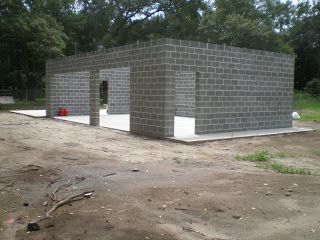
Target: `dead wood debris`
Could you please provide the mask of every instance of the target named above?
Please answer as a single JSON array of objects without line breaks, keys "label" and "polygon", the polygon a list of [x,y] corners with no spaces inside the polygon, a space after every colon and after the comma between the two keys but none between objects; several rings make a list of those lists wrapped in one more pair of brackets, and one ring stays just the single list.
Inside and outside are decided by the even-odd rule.
[{"label": "dead wood debris", "polygon": [[102,176],[104,177],[108,177],[109,176],[116,175],[118,173],[110,173]]},{"label": "dead wood debris", "polygon": [[[57,178],[53,180],[46,186],[44,190],[45,190],[52,201],[56,201],[56,197],[54,193],[53,192],[49,192],[47,189],[57,181],[61,179],[60,177],[58,178]],[[45,205],[47,205],[46,203]]]},{"label": "dead wood debris", "polygon": [[173,169],[171,170],[174,172],[180,173],[178,172],[183,173],[184,173],[184,171]]},{"label": "dead wood debris", "polygon": [[37,170],[41,169],[41,167],[36,165],[31,164],[26,166],[25,166],[20,169],[19,172],[22,173],[33,171],[39,171]]},{"label": "dead wood debris", "polygon": [[190,209],[187,208],[175,208],[175,210],[185,211]]},{"label": "dead wood debris", "polygon": [[206,234],[199,231],[192,229],[194,228],[188,227],[183,227],[183,229],[182,227],[183,231],[195,233],[204,237],[206,237],[206,239],[215,240],[227,240],[223,238],[211,238],[213,237],[208,238],[208,236]]},{"label": "dead wood debris", "polygon": [[36,231],[40,230],[40,227],[38,223],[49,218],[53,218],[52,213],[60,207],[64,205],[68,204],[74,201],[81,200],[85,198],[85,194],[92,193],[95,191],[93,190],[89,190],[91,191],[86,191],[76,195],[70,196],[56,203],[53,207],[48,210],[45,216],[34,221],[30,221],[27,225],[27,230],[30,231]]},{"label": "dead wood debris", "polygon": [[76,198],[79,198],[84,199],[85,196],[84,195],[89,193],[93,193],[94,191],[95,190],[92,190],[83,192],[82,193],[67,197],[68,198],[63,199],[55,204],[48,212],[47,210],[46,216],[35,221],[33,222],[39,222],[51,217],[53,216],[51,215],[54,211],[60,207],[73,201],[79,200],[81,200]]},{"label": "dead wood debris", "polygon": [[78,183],[82,182],[85,178],[86,177],[81,177],[77,176],[74,178],[75,180],[76,181],[72,182],[73,178],[68,179],[68,181],[67,182],[56,187],[54,191],[50,192],[49,193],[48,188],[62,178],[57,178],[53,180],[46,186],[44,190],[46,191],[52,201],[54,202],[58,200],[56,194],[58,192],[72,185],[78,184]]},{"label": "dead wood debris", "polygon": [[187,232],[193,232],[199,234],[203,236],[205,236],[207,235],[199,231],[194,230],[193,228],[187,227],[183,227],[183,230]]},{"label": "dead wood debris", "polygon": [[61,179],[59,176],[58,178],[54,179],[51,181],[49,183],[45,188],[45,190],[46,190],[57,181]]},{"label": "dead wood debris", "polygon": [[59,191],[72,185],[71,180],[72,182],[72,178],[70,178],[66,183],[58,186],[56,188],[52,193],[54,195]]},{"label": "dead wood debris", "polygon": [[[50,192],[48,189],[54,185],[60,178],[53,179],[44,189],[45,190],[52,201],[53,206],[47,211],[45,216],[33,221],[30,221],[27,226],[27,230],[30,231],[37,231],[41,228],[40,227],[38,223],[49,218],[53,217],[52,214],[55,211],[59,208],[74,201],[82,200],[83,199],[87,198],[88,194],[90,197],[94,191],[95,190],[89,190],[73,195],[67,197],[62,199],[57,198],[57,193],[63,189],[64,189],[72,185],[77,184],[85,179],[85,177],[81,177],[77,176],[74,178],[70,178],[66,183],[58,185],[54,190]],[[72,180],[75,179],[74,181]],[[45,206],[47,205],[46,203]]]},{"label": "dead wood debris", "polygon": [[79,158],[63,157],[62,158],[62,159],[67,160],[71,160],[76,161],[74,160],[79,160]]}]

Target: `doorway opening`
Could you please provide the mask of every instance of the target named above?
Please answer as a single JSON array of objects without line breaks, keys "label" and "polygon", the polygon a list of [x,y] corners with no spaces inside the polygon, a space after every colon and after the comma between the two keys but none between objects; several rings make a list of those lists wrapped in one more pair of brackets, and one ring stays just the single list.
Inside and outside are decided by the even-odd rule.
[{"label": "doorway opening", "polygon": [[119,130],[130,131],[130,68],[126,67],[127,68],[118,68],[106,69],[100,70],[100,77],[101,81],[100,86],[100,126],[103,126]]},{"label": "doorway opening", "polygon": [[175,79],[175,110],[174,133],[174,137],[182,137],[191,136],[195,134],[195,112],[196,78],[196,72],[191,72],[182,71],[176,72]]}]

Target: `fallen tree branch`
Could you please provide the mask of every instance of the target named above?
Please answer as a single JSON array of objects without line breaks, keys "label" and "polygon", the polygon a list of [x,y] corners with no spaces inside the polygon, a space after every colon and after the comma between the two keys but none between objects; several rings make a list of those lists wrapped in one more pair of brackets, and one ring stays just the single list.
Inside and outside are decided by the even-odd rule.
[{"label": "fallen tree branch", "polygon": [[[60,191],[60,190],[68,187],[72,185],[72,184],[77,184],[81,182],[86,178],[77,176],[75,177],[75,181],[76,182],[72,183],[72,178],[70,178],[67,182],[56,187],[54,191],[52,192],[48,191],[49,186],[50,187],[60,179],[62,179],[60,177],[52,180],[47,185],[44,189],[47,193],[50,198],[55,204],[46,212],[45,216],[38,219],[34,221],[30,221],[27,225],[27,230],[30,231],[37,231],[41,228],[40,227],[38,223],[46,219],[53,217],[52,214],[58,208],[71,202],[84,199],[86,197],[90,197],[94,190],[82,192],[82,193],[70,196],[58,201],[58,198],[56,197],[56,193]],[[44,206],[48,203],[46,202],[45,202]]]},{"label": "fallen tree branch", "polygon": [[55,202],[57,201],[56,193],[61,190],[70,186],[73,184],[77,184],[81,182],[85,179],[85,177],[81,177],[77,176],[75,178],[75,183],[72,183],[72,178],[71,178],[65,183],[56,187],[56,188],[53,192],[49,192],[48,189],[51,186],[56,182],[61,179],[60,177],[53,180],[46,186],[44,190],[46,191],[52,201]]},{"label": "fallen tree branch", "polygon": [[49,218],[54,217],[51,214],[60,207],[73,201],[76,201],[76,198],[82,197],[82,198],[78,200],[84,199],[85,196],[84,195],[89,193],[93,193],[95,191],[93,190],[89,190],[91,191],[86,191],[76,195],[70,196],[62,200],[57,203],[50,209],[47,212],[45,216],[41,218],[31,222],[30,221],[28,225],[30,224],[34,224],[42,221]]},{"label": "fallen tree branch", "polygon": [[54,193],[48,191],[47,189],[57,181],[61,179],[60,177],[59,177],[55,179],[50,182],[44,189],[45,190],[52,201],[56,201],[56,198]]},{"label": "fallen tree branch", "polygon": [[184,208],[175,208],[175,210],[178,210],[185,211],[190,209]]},{"label": "fallen tree branch", "polygon": [[50,182],[45,188],[45,190],[46,190],[57,181],[61,179],[59,176],[58,178],[54,179],[51,181]]},{"label": "fallen tree branch", "polygon": [[29,165],[22,167],[19,171],[19,173],[24,173],[32,171],[38,171],[41,167],[36,165],[30,164]]},{"label": "fallen tree branch", "polygon": [[75,177],[76,181],[74,184],[77,184],[85,180],[86,178],[82,176],[83,177],[77,176]]},{"label": "fallen tree branch", "polygon": [[75,199],[79,197],[85,198],[84,197],[84,195],[89,193],[93,193],[95,191],[93,190],[89,191],[86,191],[82,193],[71,196],[66,198],[62,200],[56,204],[47,212],[46,217],[52,217],[51,214],[53,212],[58,208],[64,205],[69,203]]},{"label": "fallen tree branch", "polygon": [[62,159],[69,160],[79,160],[79,158],[75,158],[67,157],[62,157]]},{"label": "fallen tree branch", "polygon": [[109,176],[116,175],[118,173],[110,173],[102,176],[104,177],[108,177]]},{"label": "fallen tree branch", "polygon": [[60,185],[53,191],[53,194],[57,193],[58,191],[64,188],[71,186],[71,182],[72,178],[70,178],[67,182],[67,183]]}]

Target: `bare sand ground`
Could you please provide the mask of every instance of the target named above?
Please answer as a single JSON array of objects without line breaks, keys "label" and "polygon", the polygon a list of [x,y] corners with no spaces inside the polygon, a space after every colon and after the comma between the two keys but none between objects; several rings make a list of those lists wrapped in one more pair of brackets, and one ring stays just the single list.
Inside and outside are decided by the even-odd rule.
[{"label": "bare sand ground", "polygon": [[[235,155],[250,153],[263,149],[273,153],[285,153],[281,161],[287,165],[312,169],[315,174],[320,173],[320,124],[312,123],[299,123],[299,126],[311,126],[318,130],[314,132],[213,142],[189,146],[171,142],[140,137],[126,133],[105,129],[47,119],[38,119],[7,113],[0,113],[0,239],[62,239],[108,239],[117,240],[156,239],[168,240],[175,239],[191,240],[206,239],[245,239],[320,240],[320,176],[312,175],[292,175],[276,173],[259,168],[254,163],[235,160]],[[60,178],[48,191],[71,179],[84,179],[80,183],[74,184],[57,192],[57,197],[61,199],[86,190],[94,190],[92,197],[64,205],[53,213],[53,217],[39,223],[41,228],[37,231],[26,232],[27,223],[44,215],[53,205],[44,189],[50,181]],[[47,206],[42,204],[48,200]]]}]

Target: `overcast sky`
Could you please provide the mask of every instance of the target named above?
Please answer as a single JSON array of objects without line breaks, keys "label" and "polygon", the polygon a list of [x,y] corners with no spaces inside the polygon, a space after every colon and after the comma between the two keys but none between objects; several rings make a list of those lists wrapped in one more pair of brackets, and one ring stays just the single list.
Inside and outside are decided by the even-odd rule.
[{"label": "overcast sky", "polygon": [[[304,2],[308,0],[293,0],[291,1],[295,4],[297,4],[299,2]],[[286,2],[286,0],[281,0],[282,2]],[[309,0],[312,4],[313,0]]]},{"label": "overcast sky", "polygon": [[[292,0],[293,3],[296,4],[300,1],[298,0]],[[281,0],[282,2],[286,2],[286,0]]]},{"label": "overcast sky", "polygon": [[[295,4],[297,4],[299,2],[303,2],[308,1],[312,3],[314,0],[290,0]],[[285,2],[288,0],[281,0],[279,1]],[[208,0],[213,2],[215,0]]]}]

